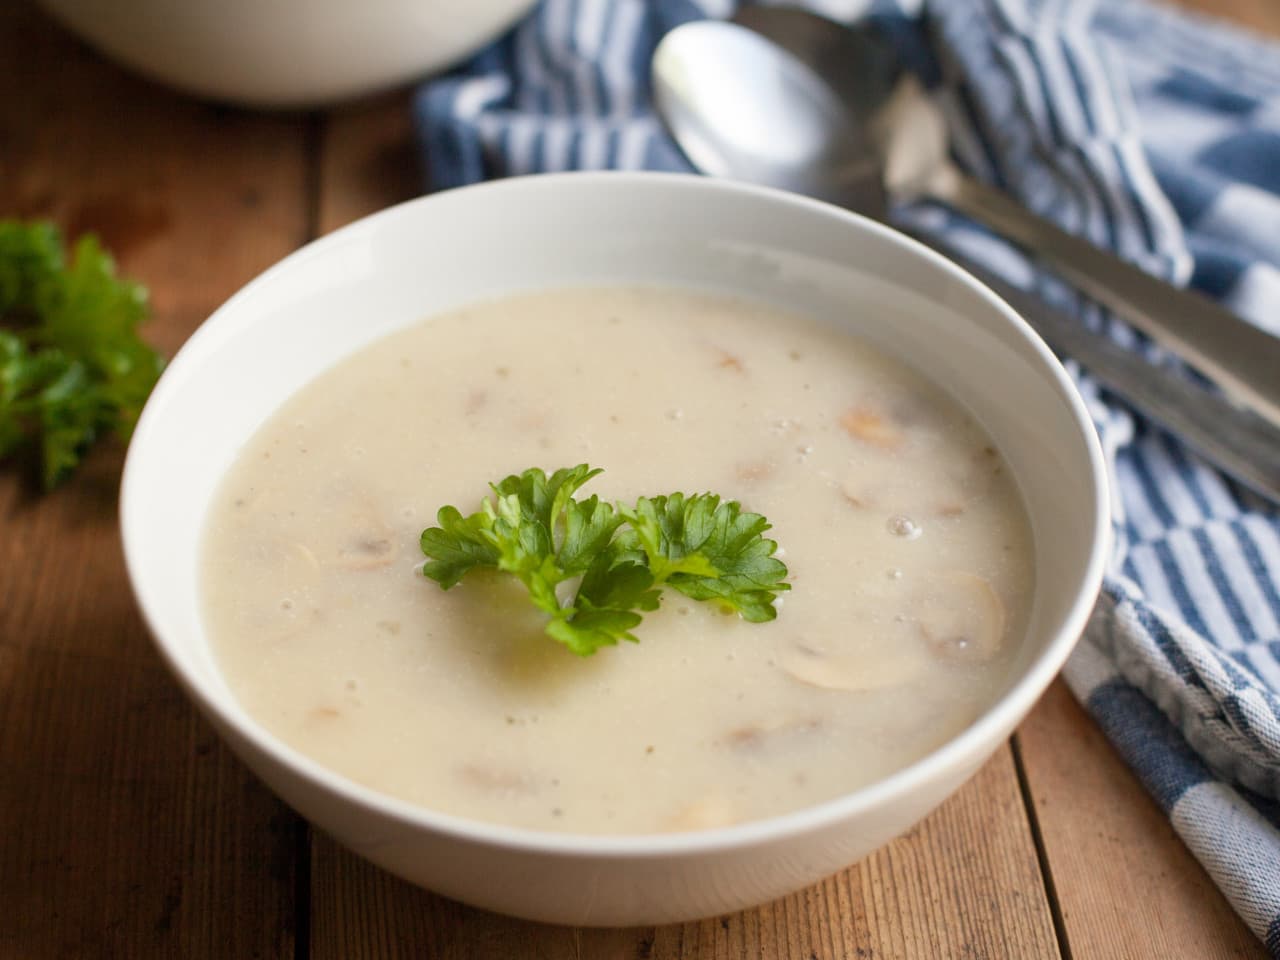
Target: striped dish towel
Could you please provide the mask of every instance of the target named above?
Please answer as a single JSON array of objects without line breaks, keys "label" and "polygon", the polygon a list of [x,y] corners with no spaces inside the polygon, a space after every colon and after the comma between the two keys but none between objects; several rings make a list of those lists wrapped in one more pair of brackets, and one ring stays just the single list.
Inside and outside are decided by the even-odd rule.
[{"label": "striped dish towel", "polygon": [[[1280,48],[1222,26],[1133,0],[1105,5],[1079,0],[936,0],[914,10],[888,0],[808,0],[808,6],[833,17],[880,17],[947,113],[961,164],[1038,211],[1176,282],[1189,283],[1257,323],[1280,331]],[[1115,499],[1115,552],[1099,608],[1065,671],[1066,681],[1167,813],[1179,834],[1272,954],[1280,958],[1280,522],[1275,510],[1199,461],[1174,438],[1140,420],[1069,363],[1107,450]],[[545,0],[526,21],[452,74],[426,83],[415,100],[416,119],[434,188],[444,188],[498,176],[580,168],[690,169],[652,114],[647,62],[662,33],[689,18],[731,16],[734,0]],[[1080,318],[1157,363],[1171,363],[1156,347],[1118,322],[1070,296],[993,237],[937,209],[902,209],[897,215],[1076,312]]]}]

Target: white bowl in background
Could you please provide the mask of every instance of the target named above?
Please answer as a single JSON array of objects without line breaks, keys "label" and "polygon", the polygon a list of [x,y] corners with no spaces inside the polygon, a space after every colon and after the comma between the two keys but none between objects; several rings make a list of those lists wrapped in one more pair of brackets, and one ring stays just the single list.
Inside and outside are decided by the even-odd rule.
[{"label": "white bowl in background", "polygon": [[[954,265],[885,227],[828,205],[771,190],[679,175],[602,173],[525,177],[447,192],[391,208],[308,245],[252,282],[212,316],[171,362],[145,409],[128,453],[121,496],[123,538],[131,582],[159,649],[194,701],[243,760],[304,816],[366,858],[416,883],[478,906],[549,922],[602,925],[670,922],[731,911],[776,898],[849,865],[914,824],[964,782],[1008,736],[1061,667],[1085,623],[1100,585],[1108,527],[1108,498],[1101,451],[1081,401],[1050,351],[1007,306]],[[1005,691],[974,724],[924,759],[864,789],[798,812],[727,828],[658,836],[580,836],[516,829],[439,814],[375,792],[331,772],[275,738],[241,708],[218,670],[198,610],[198,549],[204,518],[215,488],[247,438],[296,390],[353,351],[397,329],[466,303],[532,289],[613,282],[692,286],[774,302],[858,333],[947,388],[993,436],[1017,478],[1033,528],[1037,577],[1030,623]]]},{"label": "white bowl in background", "polygon": [[218,0],[40,0],[51,14],[101,52],[150,78],[200,96],[252,106],[309,107],[362,95],[403,83],[453,64],[492,39],[533,5],[534,0]]}]

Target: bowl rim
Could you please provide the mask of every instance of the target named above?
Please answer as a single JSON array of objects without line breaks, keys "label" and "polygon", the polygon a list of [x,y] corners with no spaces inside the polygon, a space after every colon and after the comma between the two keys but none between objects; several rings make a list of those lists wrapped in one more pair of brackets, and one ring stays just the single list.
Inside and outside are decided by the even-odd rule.
[{"label": "bowl rim", "polygon": [[[203,321],[176,353],[145,406],[128,449],[121,478],[119,515],[126,570],[137,603],[157,651],[199,709],[294,776],[343,800],[406,826],[430,830],[455,840],[532,853],[595,858],[655,859],[740,851],[818,832],[919,789],[940,771],[961,766],[976,756],[983,763],[1032,707],[1057,674],[1083,632],[1102,585],[1110,535],[1110,490],[1102,447],[1084,402],[1058,359],[1024,319],[988,287],[953,262],[914,239],[886,225],[828,203],[778,189],[684,173],[609,170],[535,174],[473,184],[418,197],[370,214],[300,247],[249,281]],[[235,312],[263,286],[325,250],[398,219],[421,216],[441,199],[510,191],[563,189],[569,184],[719,193],[789,205],[809,216],[829,218],[875,236],[906,255],[931,265],[974,293],[1032,349],[1052,389],[1066,405],[1087,455],[1093,506],[1091,547],[1076,594],[1059,630],[1007,690],[965,729],[911,764],[854,791],[792,811],[734,825],[673,833],[599,834],[547,831],[488,822],[441,812],[381,792],[344,777],[284,742],[240,709],[246,720],[223,709],[216,696],[206,693],[200,672],[186,667],[173,642],[159,632],[141,570],[143,563],[133,532],[134,515],[146,509],[132,492],[146,461],[151,424],[166,397],[180,387],[187,368],[200,362],[205,343],[218,337],[220,318]]]}]

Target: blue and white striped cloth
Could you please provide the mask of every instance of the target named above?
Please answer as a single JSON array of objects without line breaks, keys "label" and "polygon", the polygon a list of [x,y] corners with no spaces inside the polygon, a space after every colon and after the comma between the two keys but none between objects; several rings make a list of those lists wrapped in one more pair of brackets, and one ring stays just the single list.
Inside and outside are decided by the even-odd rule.
[{"label": "blue and white striped cloth", "polygon": [[[901,39],[903,54],[926,78],[948,115],[960,163],[1066,226],[1172,280],[1189,283],[1260,324],[1280,332],[1280,47],[1223,26],[1132,0],[1099,5],[1085,0],[935,0],[913,10],[891,0],[809,0],[809,6],[836,17],[877,16]],[[1171,437],[1141,421],[1073,367],[1108,454],[1115,497],[1116,548],[1103,599],[1065,674],[1068,684],[1159,802],[1186,843],[1272,954],[1280,957],[1280,524],[1276,511],[1209,468]],[[662,33],[689,18],[731,15],[735,0],[545,0],[528,19],[461,68],[422,87],[414,107],[433,188],[507,175],[580,168],[689,169],[650,110],[648,60]],[[1060,302],[1065,294],[993,237],[935,209],[907,209],[898,214]],[[1157,362],[1168,362],[1148,341],[1092,308],[1067,299],[1082,318]]]}]

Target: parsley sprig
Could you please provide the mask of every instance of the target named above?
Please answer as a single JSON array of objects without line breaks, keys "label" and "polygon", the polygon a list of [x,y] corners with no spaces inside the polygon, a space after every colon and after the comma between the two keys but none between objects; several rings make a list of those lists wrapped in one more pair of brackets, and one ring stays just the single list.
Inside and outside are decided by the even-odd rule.
[{"label": "parsley sprig", "polygon": [[[452,505],[438,510],[437,525],[422,532],[421,547],[428,559],[422,572],[447,591],[475,568],[493,568],[515,575],[525,586],[533,603],[550,617],[544,631],[582,657],[621,640],[638,641],[632,632],[647,611],[657,609],[662,586],[669,586],[693,600],[714,602],[754,623],[776,618],[776,594],[789,589],[786,566],[773,555],[778,545],[762,536],[771,526],[762,515],[742,511],[740,504],[710,493],[640,497],[633,506],[602,501],[596,496],[575,500],[576,491],[602,471],[583,464],[550,474],[535,467],[491,485],[493,496],[483,499],[480,510],[465,517]],[[570,600],[564,599],[575,580],[577,585]]]},{"label": "parsley sprig", "polygon": [[73,470],[88,447],[102,434],[113,431],[126,440],[163,365],[161,357],[137,336],[136,328],[147,316],[146,290],[116,275],[114,262],[92,235],[81,236],[68,259],[58,230],[51,224],[0,220],[0,459],[29,444],[39,450],[44,488],[53,488]]}]

